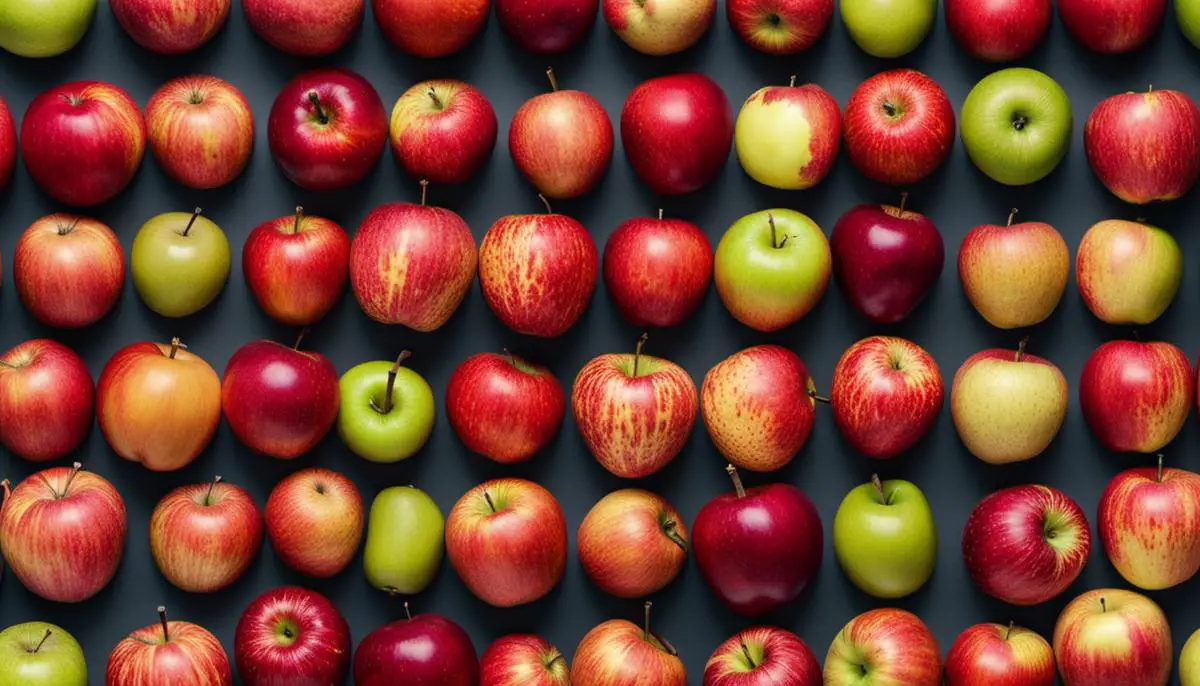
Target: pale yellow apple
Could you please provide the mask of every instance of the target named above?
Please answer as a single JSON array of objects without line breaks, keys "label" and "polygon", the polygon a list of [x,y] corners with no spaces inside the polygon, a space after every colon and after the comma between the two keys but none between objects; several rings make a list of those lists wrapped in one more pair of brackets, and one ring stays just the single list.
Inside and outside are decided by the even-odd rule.
[{"label": "pale yellow apple", "polygon": [[763,87],[746,99],[738,115],[735,126],[735,145],[738,158],[744,170],[759,183],[779,189],[797,190],[809,188],[824,178],[836,159],[841,136],[841,112],[836,100],[818,85]]},{"label": "pale yellow apple", "polygon": [[632,48],[644,54],[658,56],[667,55],[683,51],[696,43],[709,28],[717,7],[716,0],[603,0],[602,11],[605,19],[615,33]]},{"label": "pale yellow apple", "polygon": [[1179,659],[1179,674],[1181,686],[1200,686],[1200,630],[1196,630],[1188,639],[1183,646]]}]

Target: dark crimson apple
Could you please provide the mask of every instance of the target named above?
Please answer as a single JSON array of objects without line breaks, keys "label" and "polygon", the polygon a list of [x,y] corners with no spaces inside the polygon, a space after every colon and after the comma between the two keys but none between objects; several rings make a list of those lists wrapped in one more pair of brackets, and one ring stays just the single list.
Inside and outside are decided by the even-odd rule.
[{"label": "dark crimson apple", "polygon": [[349,625],[331,601],[319,593],[298,587],[281,587],[264,593],[254,600],[241,616],[235,632],[234,653],[238,672],[246,686],[325,686],[344,683],[349,671],[352,647]]},{"label": "dark crimson apple", "polygon": [[479,686],[480,670],[478,657],[470,638],[462,628],[451,620],[435,614],[424,614],[410,617],[386,625],[371,632],[360,643],[354,655],[353,670],[354,686]]},{"label": "dark crimson apple", "polygon": [[16,126],[9,107],[4,100],[0,97],[0,190],[4,189],[11,179],[17,158],[18,141],[16,131]]},{"label": "dark crimson apple", "polygon": [[680,324],[694,313],[703,300],[712,277],[714,259],[712,246],[701,229],[692,223],[679,219],[664,219],[660,210],[657,219],[642,217],[627,220],[616,229],[606,243],[603,256],[603,275],[607,289],[621,315],[636,327],[652,326],[667,327]]},{"label": "dark crimson apple", "polygon": [[495,0],[496,16],[502,28],[522,49],[539,54],[557,54],[569,49],[586,38],[594,23],[599,7],[599,0]]},{"label": "dark crimson apple", "polygon": [[991,62],[1004,62],[1017,60],[1029,54],[1042,40],[1051,24],[1052,0],[946,0],[945,11],[948,28],[961,47],[975,58]]},{"label": "dark crimson apple", "polygon": [[1056,5],[1063,24],[1076,40],[1092,51],[1108,54],[1118,54],[1130,52],[1145,44],[1158,29],[1161,24],[1168,5],[1168,0],[1057,0]]}]

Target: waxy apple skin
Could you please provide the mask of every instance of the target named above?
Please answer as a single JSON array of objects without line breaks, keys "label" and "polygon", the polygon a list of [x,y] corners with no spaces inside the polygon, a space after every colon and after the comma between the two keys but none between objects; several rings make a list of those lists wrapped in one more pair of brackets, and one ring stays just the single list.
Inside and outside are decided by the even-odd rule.
[{"label": "waxy apple skin", "polygon": [[211,76],[189,76],[170,81],[157,91],[147,103],[145,116],[149,146],[159,165],[167,175],[186,186],[195,189],[212,189],[231,183],[240,175],[248,163],[254,146],[254,120],[250,106],[242,92],[224,80]]},{"label": "waxy apple skin", "polygon": [[995,686],[1054,686],[1056,676],[1054,655],[1050,644],[1037,633],[1021,627],[991,623],[972,625],[959,634],[947,653],[945,664],[945,686],[977,686],[990,683]]},{"label": "waxy apple skin", "polygon": [[58,459],[74,451],[86,438],[94,420],[94,384],[84,360],[66,346],[48,339],[34,339],[18,345],[0,356],[0,445],[18,457],[33,462],[45,462]]},{"label": "waxy apple skin", "polygon": [[436,58],[448,56],[466,47],[483,31],[491,6],[490,0],[468,0],[447,5],[427,0],[371,0],[373,16],[384,36],[390,43],[403,52],[421,58]]},{"label": "waxy apple skin", "polygon": [[1053,646],[1063,683],[1073,686],[1102,686],[1106,684],[1120,684],[1124,686],[1159,686],[1168,683],[1174,656],[1169,623],[1162,610],[1153,600],[1134,592],[1122,589],[1102,588],[1083,593],[1068,604],[1058,617],[1053,636]]},{"label": "waxy apple skin", "polygon": [[926,625],[915,615],[905,610],[886,608],[870,610],[854,618],[836,635],[826,655],[824,667],[824,686],[856,686],[864,683],[911,686],[940,686],[942,675],[940,650],[935,638]]},{"label": "waxy apple skin", "polygon": [[998,2],[978,2],[974,0],[946,0],[945,11],[948,28],[962,49],[978,59],[989,62],[1003,62],[1014,61],[1026,56],[1040,43],[1048,31],[1053,13],[1052,0],[1005,0]]},{"label": "waxy apple skin", "polygon": [[1170,305],[1179,290],[1184,268],[1183,254],[1175,238],[1163,229],[1141,222],[1114,219],[1101,221],[1089,228],[1080,243],[1076,259],[1076,282],[1084,303],[1097,318],[1109,324],[1131,326],[1148,324],[1158,319]]},{"label": "waxy apple skin", "polygon": [[656,218],[636,218],[628,220],[619,225],[605,244],[603,258],[603,273],[607,291],[621,315],[634,326],[672,327],[682,323],[698,309],[708,291],[713,269],[713,248],[702,230],[687,220]]},{"label": "waxy apple skin", "polygon": [[1200,568],[1200,475],[1181,469],[1160,467],[1137,467],[1118,473],[1108,484],[1100,498],[1097,517],[1098,533],[1108,559],[1126,581],[1139,588],[1147,590],[1163,590],[1188,581]]},{"label": "waxy apple skin", "polygon": [[605,592],[621,598],[642,598],[661,590],[677,576],[685,564],[689,545],[687,529],[678,511],[660,496],[642,489],[622,489],[608,494],[593,506],[580,525],[576,535],[578,556],[581,565],[592,583]]},{"label": "waxy apple skin", "polygon": [[1195,379],[1189,360],[1180,349],[1169,343],[1162,342],[1108,341],[1095,350],[1086,361],[1079,381],[1079,398],[1084,417],[1096,438],[1106,449],[1119,452],[1155,453],[1171,442],[1183,427],[1193,403]]},{"label": "waxy apple skin", "polygon": [[359,644],[353,658],[354,686],[396,686],[399,682],[409,686],[477,686],[480,682],[480,667],[477,654],[469,636],[459,625],[441,615],[421,614],[387,624],[372,631]]},{"label": "waxy apple skin", "polygon": [[842,116],[837,102],[827,91],[815,84],[795,85],[771,86],[758,89],[747,98],[737,116],[734,132],[735,149],[739,162],[748,175],[760,183],[778,189],[803,190],[816,185],[828,174],[836,160],[842,133]]},{"label": "waxy apple skin", "polygon": [[486,649],[480,659],[481,684],[489,686],[567,686],[571,683],[570,670],[566,659],[555,646],[535,635],[512,634],[498,638]]},{"label": "waxy apple skin", "polygon": [[942,166],[952,149],[956,134],[954,108],[942,87],[933,79],[917,70],[897,69],[877,74],[860,83],[847,102],[842,124],[848,154],[853,165],[866,177],[877,182],[900,186],[910,185],[924,179]]},{"label": "waxy apple skin", "polygon": [[337,50],[349,42],[362,22],[365,11],[365,0],[242,0],[242,8],[246,21],[254,32],[272,47],[290,55],[313,57],[327,55]]},{"label": "waxy apple skin", "polygon": [[165,609],[160,607],[161,621],[134,631],[116,645],[110,654],[106,670],[105,683],[109,686],[142,686],[167,682],[173,686],[232,686],[233,680],[228,658],[219,640],[205,628],[189,622],[165,620]]},{"label": "waxy apple skin", "polygon": [[1102,183],[1117,197],[1127,202],[1138,204],[1178,199],[1190,190],[1200,173],[1200,110],[1186,94],[1172,90],[1150,91],[1142,93],[1126,93],[1110,97],[1100,102],[1090,114],[1084,129],[1084,144],[1090,166]]},{"label": "waxy apple skin", "polygon": [[1092,51],[1105,54],[1119,54],[1131,52],[1149,41],[1161,24],[1168,5],[1167,0],[1144,0],[1140,2],[1127,2],[1123,0],[1058,0],[1056,4],[1061,21],[1071,35],[1079,42]]},{"label": "waxy apple skin", "polygon": [[473,176],[487,163],[497,140],[498,126],[494,109],[482,92],[464,82],[447,79],[437,79],[417,83],[404,92],[395,103],[390,116],[389,133],[393,155],[402,168],[413,178],[426,180],[433,184],[453,184],[465,182]]},{"label": "waxy apple skin", "polygon": [[304,575],[316,578],[329,578],[339,573],[353,561],[363,537],[365,519],[361,495],[353,482],[339,473],[320,468],[308,468],[292,474],[281,481],[272,489],[264,509],[265,531],[275,553],[286,566]]},{"label": "waxy apple skin", "polygon": [[613,135],[612,126],[602,105],[589,94],[576,90],[558,90],[552,71],[548,71],[554,91],[535,96],[521,105],[510,123],[508,141],[510,155],[521,174],[543,195],[552,199],[572,198],[585,194],[599,184],[609,165],[613,150]]},{"label": "waxy apple skin", "polygon": [[1051,315],[1060,301],[1067,285],[1070,269],[1070,254],[1066,243],[1055,227],[1039,222],[1012,223],[1011,214],[1007,225],[984,224],[970,230],[961,244],[958,259],[958,271],[965,295],[974,307],[989,324],[1002,329],[1024,328],[1040,323]]},{"label": "waxy apple skin", "polygon": [[768,626],[757,626],[742,630],[719,645],[705,664],[702,686],[821,686],[823,682],[820,663],[806,643],[790,631]]},{"label": "waxy apple skin", "polygon": [[347,622],[332,602],[320,594],[300,587],[290,586],[275,589],[258,596],[243,612],[236,627],[234,639],[234,655],[238,673],[248,686],[331,686],[344,683],[349,671],[352,653],[351,633]]},{"label": "waxy apple skin", "polygon": [[651,631],[647,632],[648,620],[642,627],[623,619],[613,619],[597,625],[585,635],[575,650],[571,676],[573,686],[630,686],[644,684],[659,686],[687,686],[686,669],[674,648]]},{"label": "waxy apple skin", "polygon": [[329,219],[305,215],[301,207],[296,213],[264,222],[251,231],[242,249],[242,269],[249,289],[264,312],[275,321],[290,327],[309,326],[323,317],[338,303],[348,277],[351,242],[341,226]]},{"label": "waxy apple skin", "polygon": [[190,0],[184,4],[173,0],[110,0],[109,4],[118,23],[134,42],[150,52],[165,55],[178,55],[196,50],[214,37],[227,22],[233,0]]},{"label": "waxy apple skin", "polygon": [[727,18],[734,31],[743,42],[755,49],[770,55],[790,55],[800,53],[810,48],[826,31],[832,19],[835,9],[834,0],[731,0],[725,3]]},{"label": "waxy apple skin", "polygon": [[57,328],[79,328],[93,324],[105,316],[120,298],[125,278],[125,255],[119,240],[110,228],[97,220],[70,214],[53,214],[34,221],[19,238],[13,257],[13,280],[22,303],[40,323]]},{"label": "waxy apple skin", "polygon": [[495,5],[497,21],[508,36],[522,48],[536,54],[551,55],[563,52],[585,40],[594,25],[599,6],[599,0],[495,0]]},{"label": "waxy apple skin", "polygon": [[190,593],[211,593],[227,587],[244,574],[257,556],[263,537],[262,516],[249,493],[241,487],[219,482],[211,482],[177,488],[162,499],[152,513],[149,524],[151,553],[160,572],[177,588]]}]

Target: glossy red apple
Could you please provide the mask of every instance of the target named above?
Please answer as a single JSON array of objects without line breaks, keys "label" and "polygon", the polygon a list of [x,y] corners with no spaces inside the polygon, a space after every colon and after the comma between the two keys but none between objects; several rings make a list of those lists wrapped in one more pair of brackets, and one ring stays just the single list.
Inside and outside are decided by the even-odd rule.
[{"label": "glossy red apple", "polygon": [[84,360],[66,346],[48,339],[33,339],[20,344],[0,355],[0,445],[16,456],[34,462],[47,462],[66,456],[82,444],[91,429],[94,417],[94,384]]},{"label": "glossy red apple", "polygon": [[242,269],[249,289],[264,312],[275,321],[286,326],[300,327],[310,325],[324,317],[339,301],[349,273],[350,240],[341,226],[329,219],[304,214],[303,207],[297,207],[294,215],[284,216],[264,222],[251,231],[242,249]]},{"label": "glossy red apple", "polygon": [[1056,4],[1061,21],[1071,35],[1089,50],[1107,54],[1118,54],[1130,52],[1140,47],[1151,39],[1161,24],[1168,5],[1167,0],[1057,0]]},{"label": "glossy red apple", "polygon": [[642,489],[630,488],[611,492],[594,505],[580,524],[576,538],[579,561],[590,580],[602,591],[621,598],[639,598],[652,595],[674,580],[685,564],[689,547],[687,529],[678,511],[662,497]]},{"label": "glossy red apple", "polygon": [[645,612],[643,625],[639,626],[627,620],[615,619],[601,623],[587,633],[576,648],[572,668],[572,685],[577,686],[598,686],[644,684],[659,686],[687,686],[686,670],[674,647],[651,630],[651,601],[644,603]]},{"label": "glossy red apple", "polygon": [[212,39],[227,22],[233,0],[188,0],[182,3],[177,0],[110,0],[109,5],[119,25],[134,42],[152,52],[165,55],[177,55],[194,51]]},{"label": "glossy red apple", "polygon": [[832,0],[729,0],[726,4],[727,18],[735,33],[750,47],[770,55],[793,55],[809,49],[826,31],[834,14],[835,4]]},{"label": "glossy red apple", "polygon": [[147,104],[145,116],[150,148],[160,166],[167,175],[189,188],[212,189],[231,183],[240,175],[248,163],[254,146],[254,120],[249,103],[239,89],[224,80],[211,76],[188,76],[169,81],[154,94]]},{"label": "glossy red apple", "polygon": [[242,0],[242,9],[247,22],[255,33],[273,48],[291,55],[311,57],[328,55],[349,43],[362,21],[365,10],[365,0]]},{"label": "glossy red apple", "polygon": [[956,132],[954,109],[945,92],[937,82],[921,72],[911,69],[897,69],[879,73],[862,82],[851,95],[844,110],[842,127],[847,151],[854,166],[868,179],[894,185],[909,185],[924,179],[943,165],[953,145]]},{"label": "glossy red apple", "polygon": [[1125,589],[1101,588],[1085,592],[1066,605],[1055,623],[1053,645],[1059,671],[1065,684],[1083,686],[1114,684],[1125,686],[1156,686],[1170,682],[1174,652],[1168,619],[1159,605],[1145,596]]},{"label": "glossy red apple", "polygon": [[309,468],[294,473],[280,481],[271,491],[264,509],[264,520],[267,536],[276,554],[284,564],[294,571],[315,578],[329,578],[339,573],[353,561],[363,536],[365,519],[362,499],[356,485],[344,475],[323,468]]},{"label": "glossy red apple", "polygon": [[826,655],[823,674],[825,686],[857,686],[867,684],[891,684],[909,686],[942,686],[942,669],[939,646],[931,631],[917,616],[905,610],[890,608],[878,608],[862,613],[850,621],[837,633]]},{"label": "glossy red apple", "polygon": [[0,191],[6,188],[11,179],[16,163],[18,152],[18,142],[16,125],[9,107],[2,97],[0,97]]},{"label": "glossy red apple", "polygon": [[538,636],[513,634],[498,638],[486,649],[480,660],[481,683],[490,686],[571,686],[570,670],[566,659],[556,647]]},{"label": "glossy red apple", "polygon": [[744,629],[720,644],[707,661],[703,677],[703,686],[821,686],[823,682],[821,666],[813,652],[798,636],[784,629],[766,626],[760,626]]},{"label": "glossy red apple", "polygon": [[37,220],[27,228],[18,240],[13,258],[13,280],[19,297],[27,310],[44,325],[61,328],[79,328],[93,324],[105,316],[120,298],[125,279],[125,256],[119,240],[109,227],[95,219],[69,214],[53,214]]},{"label": "glossy red apple", "polygon": [[373,15],[386,39],[400,51],[422,58],[435,58],[448,56],[466,47],[483,31],[490,10],[491,0],[455,0],[450,4],[429,0],[371,0]]},{"label": "glossy red apple", "polygon": [[440,615],[420,614],[385,625],[369,633],[358,645],[353,658],[354,686],[396,686],[398,677],[402,675],[404,686],[478,686],[480,679],[479,660],[469,636],[459,625]]},{"label": "glossy red apple", "polygon": [[449,184],[465,182],[477,173],[489,159],[497,139],[498,127],[495,113],[490,103],[481,91],[463,82],[449,79],[440,79],[420,82],[412,86],[399,97],[391,112],[389,130],[392,151],[397,162],[411,177],[437,184]]},{"label": "glossy red apple", "polygon": [[948,652],[945,665],[945,686],[975,686],[981,684],[990,684],[994,686],[1054,686],[1056,674],[1054,656],[1050,644],[1039,633],[1011,624],[1006,625],[986,623],[971,626],[958,635]]},{"label": "glossy red apple", "polygon": [[626,220],[611,234],[604,248],[603,271],[606,288],[621,315],[634,326],[672,327],[682,323],[698,309],[707,293],[712,277],[714,256],[712,245],[701,229],[693,223],[680,219],[664,219],[661,210],[657,218],[641,217]]},{"label": "glossy red apple", "polygon": [[257,597],[242,614],[234,634],[234,657],[238,673],[246,686],[327,686],[344,683],[349,671],[352,652],[351,636],[348,624],[334,604],[323,595],[307,589],[292,586],[273,589]]},{"label": "glossy red apple", "polygon": [[549,55],[563,52],[582,42],[591,31],[599,8],[599,0],[495,0],[496,17],[501,27],[515,43],[523,49],[538,54]]},{"label": "glossy red apple", "polygon": [[109,656],[105,679],[106,686],[140,686],[161,683],[177,686],[232,686],[233,680],[227,655],[219,640],[205,628],[189,622],[168,621],[165,607],[160,606],[158,610],[160,621],[132,632],[115,646]]},{"label": "glossy red apple", "polygon": [[961,48],[975,58],[990,62],[1005,62],[1018,60],[1028,55],[1043,39],[1049,28],[1053,11],[1052,0],[991,0],[984,2],[976,0],[946,0],[945,9],[947,26]]},{"label": "glossy red apple", "polygon": [[1188,357],[1176,346],[1163,342],[1111,341],[1101,345],[1090,355],[1084,365],[1079,384],[1079,399],[1084,418],[1095,436],[1105,448],[1118,452],[1156,453],[1177,436],[1190,412],[1194,395],[1195,378]]}]

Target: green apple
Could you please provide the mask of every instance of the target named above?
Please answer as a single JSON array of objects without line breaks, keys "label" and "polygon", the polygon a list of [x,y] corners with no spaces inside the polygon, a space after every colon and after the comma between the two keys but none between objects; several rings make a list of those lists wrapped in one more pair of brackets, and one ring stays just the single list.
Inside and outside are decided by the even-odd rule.
[{"label": "green apple", "polygon": [[78,44],[88,30],[97,7],[97,0],[0,0],[0,48],[22,57],[37,58],[52,57],[66,52]]},{"label": "green apple", "polygon": [[1029,68],[1009,68],[994,72],[977,83],[968,94],[962,109],[960,120],[961,137],[970,159],[984,174],[1001,183],[1014,186],[1030,184],[1042,179],[1055,169],[1067,152],[1072,130],[1072,113],[1068,96],[1058,83],[1044,73]]},{"label": "green apple", "polygon": [[[1185,37],[1196,47],[1200,47],[1200,0],[1175,0],[1174,5],[1178,23]],[[1200,651],[1200,646],[1196,650]]]},{"label": "green apple", "polygon": [[734,318],[751,327],[764,332],[776,331],[797,321],[810,311],[820,299],[828,286],[831,270],[831,254],[828,242],[818,225],[808,216],[790,209],[771,209],[746,215],[733,224],[722,237],[715,254],[714,277],[718,294]]},{"label": "green apple", "polygon": [[0,686],[85,686],[88,682],[85,657],[80,645],[67,631],[55,625],[42,622],[30,622],[11,626],[0,633]]},{"label": "green apple", "polygon": [[444,550],[444,516],[432,498],[424,492],[412,486],[388,487],[376,496],[370,509],[364,553],[364,569],[370,585],[389,593],[411,595],[423,591],[433,579],[440,565]]},{"label": "green apple", "polygon": [[198,207],[193,213],[171,212],[158,215],[144,224],[135,237],[131,252],[131,272],[135,288],[141,298],[150,309],[166,317],[184,317],[202,310],[219,295],[229,277],[231,261],[229,244],[223,231],[213,222],[200,214]]},{"label": "green apple", "polygon": [[893,58],[902,56],[917,48],[931,30],[937,13],[938,0],[841,0],[840,5],[842,19],[855,43],[864,51],[873,56],[883,58]]},{"label": "green apple", "polygon": [[1186,641],[1180,653],[1178,667],[1181,686],[1200,686],[1200,630],[1196,630]]},{"label": "green apple", "polygon": [[402,365],[408,354],[406,350],[395,362],[377,361],[362,363],[348,370],[340,379],[340,403],[337,421],[338,432],[349,449],[364,459],[380,463],[392,463],[407,459],[422,448],[431,434],[435,418],[435,407],[432,389],[422,376]]},{"label": "green apple", "polygon": [[904,480],[881,481],[874,475],[872,481],[852,489],[843,500],[836,513],[833,528],[834,549],[841,567],[854,584],[866,593],[879,598],[893,599],[912,594],[931,577],[936,558],[937,540],[935,524],[931,509],[921,490],[912,483]]}]

